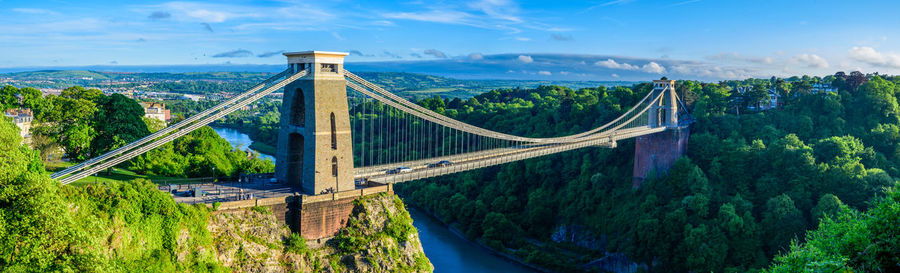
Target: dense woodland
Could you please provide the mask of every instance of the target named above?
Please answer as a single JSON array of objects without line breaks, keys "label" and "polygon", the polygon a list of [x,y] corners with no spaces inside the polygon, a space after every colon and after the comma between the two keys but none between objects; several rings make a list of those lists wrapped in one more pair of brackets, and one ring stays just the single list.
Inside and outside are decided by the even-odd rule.
[{"label": "dense woodland", "polygon": [[[633,142],[622,142],[617,149],[587,149],[396,186],[401,195],[463,231],[468,237],[482,241],[493,248],[518,255],[527,261],[560,271],[578,270],[578,265],[603,256],[607,252],[620,252],[654,272],[744,272],[765,269],[776,255],[780,255],[773,270],[789,272],[801,268],[850,268],[863,271],[890,271],[896,269],[898,231],[873,223],[897,223],[897,195],[884,193],[895,187],[900,157],[900,110],[897,103],[899,78],[864,77],[840,74],[823,78],[803,78],[735,81],[716,84],[680,81],[678,90],[697,120],[693,128],[687,157],[678,160],[667,175],[647,181],[639,190],[631,189]],[[472,124],[519,135],[550,136],[548,132],[564,135],[594,127],[624,111],[651,88],[649,84],[639,84],[630,88],[574,90],[553,85],[534,89],[509,89],[492,91],[466,101],[426,100],[420,104]],[[772,86],[784,94],[782,107],[757,113],[749,108],[763,99],[755,93],[734,94],[735,86],[748,86],[759,91]],[[812,87],[818,80],[840,88],[838,93],[814,93]],[[816,228],[825,219],[822,230],[811,234],[811,243],[790,249],[792,241],[803,244],[805,231]],[[573,243],[560,238],[561,230],[581,232]],[[835,241],[842,241],[841,248],[825,247]]]},{"label": "dense woodland", "polygon": [[211,239],[206,224],[208,211],[205,207],[176,204],[169,194],[159,191],[155,184],[143,181],[81,187],[60,185],[46,173],[38,152],[20,144],[17,127],[4,119],[0,124],[0,272],[164,272],[183,271],[206,272],[228,272],[216,264],[212,253],[196,248],[179,248],[176,242],[182,230],[186,234],[181,245],[210,245]]},{"label": "dense woodland", "polygon": [[[581,266],[610,252],[623,253],[652,272],[734,272],[763,271],[780,272],[848,270],[870,272],[897,272],[900,254],[900,194],[895,190],[900,172],[900,78],[841,73],[823,78],[754,79],[713,83],[679,81],[677,91],[695,117],[687,156],[677,161],[666,175],[646,181],[640,189],[632,189],[633,141],[622,141],[617,149],[588,148],[459,174],[397,185],[396,190],[410,202],[451,224],[470,238],[534,264],[558,271],[590,270]],[[109,226],[104,212],[127,220],[119,225],[161,230],[136,260],[168,270],[181,265],[172,264],[171,225],[185,225],[206,211],[180,205],[155,207],[153,188],[139,183],[121,187],[79,188],[55,185],[44,173],[40,154],[20,145],[13,125],[4,121],[0,126],[0,235],[6,243],[0,246],[0,267],[20,266],[50,270],[104,270],[81,267],[92,260],[105,267],[129,268],[129,264],[101,259],[90,244],[99,240],[75,225]],[[651,90],[646,82],[629,87],[575,89],[547,85],[532,89],[499,89],[467,99],[431,98],[418,101],[421,105],[470,124],[518,135],[544,137],[582,132],[620,115]],[[37,147],[61,147],[72,160],[84,160],[147,134],[160,126],[142,119],[135,102],[117,95],[105,96],[93,89],[69,88],[59,96],[40,97],[33,89],[5,87],[0,95],[3,107],[31,107],[41,124],[35,130]],[[266,170],[272,166],[249,165],[211,130],[200,130],[128,163],[135,170],[171,175],[197,176],[212,168],[224,175],[242,170]],[[84,214],[101,216],[82,218],[61,212],[65,200],[83,200]],[[766,89],[775,89],[783,98],[776,109],[756,111],[767,100]],[[267,114],[252,117],[268,117],[271,128],[256,128],[256,138],[277,128],[277,115]],[[190,256],[190,264],[216,271],[205,256]],[[837,93],[819,93],[812,86],[825,83],[839,88]],[[101,197],[142,195],[131,203]],[[273,112],[278,103],[260,105],[260,111]],[[746,93],[735,92],[738,86],[750,87]],[[115,116],[117,122],[98,122]],[[238,115],[223,122],[237,123]]]},{"label": "dense woodland", "polygon": [[[77,87],[66,88],[59,96],[54,95],[42,96],[37,89],[6,86],[0,89],[0,110],[18,107],[32,109],[35,121],[32,129],[34,146],[44,161],[50,161],[49,154],[61,150],[67,159],[76,162],[98,156],[141,138],[166,126],[160,121],[144,117],[144,110],[137,102],[120,94],[104,95],[100,90]],[[120,165],[138,173],[176,177],[232,176],[244,172],[253,173],[274,171],[274,163],[249,156],[246,152],[233,150],[232,146],[208,127],[204,127]]]}]

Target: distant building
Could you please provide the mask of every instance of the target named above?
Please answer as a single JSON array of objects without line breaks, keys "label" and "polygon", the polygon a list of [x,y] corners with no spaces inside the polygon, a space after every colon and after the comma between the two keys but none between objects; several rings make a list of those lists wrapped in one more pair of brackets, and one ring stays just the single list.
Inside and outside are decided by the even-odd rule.
[{"label": "distant building", "polygon": [[10,109],[4,112],[5,116],[12,119],[15,125],[19,128],[23,143],[30,145],[31,143],[31,137],[30,130],[32,126],[33,119],[33,115],[31,109],[15,109]]},{"label": "distant building", "polygon": [[189,99],[195,101],[205,100],[206,98],[207,97],[203,95],[189,94],[185,94],[182,96],[186,99]]},{"label": "distant building", "polygon": [[815,83],[817,84],[813,84],[812,88],[812,92],[815,93],[837,93],[838,89],[838,88],[834,87],[829,84]]},{"label": "distant building", "polygon": [[[767,99],[761,102],[758,109],[756,105],[747,105],[747,109],[763,111],[775,108],[784,103],[781,98],[776,89],[770,88],[765,91],[767,91]],[[738,95],[732,98],[732,103],[736,105],[742,105],[744,101],[744,97],[743,97],[745,93],[751,91],[752,87],[737,87],[736,90]]]},{"label": "distant building", "polygon": [[164,123],[171,119],[170,110],[165,108],[165,104],[161,103],[151,102],[141,102],[140,104],[144,109],[145,113],[145,117],[159,120],[164,122]]}]

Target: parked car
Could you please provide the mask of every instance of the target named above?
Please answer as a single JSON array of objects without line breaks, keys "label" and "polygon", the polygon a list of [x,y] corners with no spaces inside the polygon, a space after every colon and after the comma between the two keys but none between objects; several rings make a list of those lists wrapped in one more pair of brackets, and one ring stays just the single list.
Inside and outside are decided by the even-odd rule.
[{"label": "parked car", "polygon": [[451,161],[444,160],[434,163],[428,165],[429,168],[441,167],[450,166],[453,164]]}]

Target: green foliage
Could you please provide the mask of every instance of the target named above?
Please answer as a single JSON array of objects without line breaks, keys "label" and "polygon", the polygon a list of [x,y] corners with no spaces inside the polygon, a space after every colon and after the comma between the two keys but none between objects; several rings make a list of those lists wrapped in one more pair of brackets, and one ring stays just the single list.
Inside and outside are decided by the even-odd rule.
[{"label": "green foliage", "polygon": [[154,184],[142,180],[83,187],[61,186],[46,175],[37,154],[26,147],[19,146],[20,140],[14,126],[7,121],[0,121],[0,267],[12,272],[25,271],[41,272],[50,271],[83,272],[135,271],[158,271],[219,272],[227,270],[215,264],[214,253],[210,253],[211,239],[206,227],[208,213],[205,207],[176,204],[168,194],[158,190]]},{"label": "green foliage", "polygon": [[95,115],[98,111],[98,100],[105,97],[99,89],[86,89],[76,86],[63,90],[59,96],[47,95],[34,111],[35,119],[39,124],[33,128],[35,134],[43,136],[62,146],[65,150],[67,158],[78,160],[84,160],[91,157],[92,150],[91,145],[98,133],[96,126],[104,122],[95,122]]},{"label": "green foliage", "polygon": [[354,211],[347,224],[329,243],[333,245],[342,254],[358,253],[365,250],[369,243],[384,237],[392,238],[396,243],[400,243],[408,241],[413,233],[418,232],[412,224],[412,220],[400,199],[395,196],[391,196],[393,204],[396,209],[396,213],[389,215],[383,215],[388,218],[384,228],[380,230],[373,230],[370,226],[369,220],[365,219],[366,214],[371,212],[366,209],[366,205],[368,201],[376,198],[384,198],[386,194],[378,194],[360,198],[354,201]]},{"label": "green foliage", "polygon": [[861,213],[851,209],[839,211],[835,217],[826,216],[816,230],[812,231],[806,235],[806,242],[801,244],[796,241],[792,243],[790,251],[776,257],[774,263],[766,272],[895,272],[900,271],[900,233],[896,227],[900,220],[900,192],[892,191],[887,196],[878,199],[872,207],[865,212]]},{"label": "green foliage", "polygon": [[253,206],[255,207],[251,207],[251,211],[253,211],[262,214],[270,214],[272,213],[269,207],[263,206]]},{"label": "green foliage", "polygon": [[143,120],[144,112],[143,108],[135,101],[120,94],[113,94],[113,95],[99,97],[97,105],[99,108],[95,115],[94,119],[96,123],[94,127],[97,135],[91,143],[92,155],[99,155],[127,144],[150,134],[147,125]]},{"label": "green foliage", "polygon": [[201,127],[191,133],[135,158],[130,161],[128,168],[140,174],[148,174],[178,177],[232,176],[242,173],[261,173],[274,171],[274,163],[267,160],[261,160],[242,151],[232,150],[232,145],[222,138],[211,127]]},{"label": "green foliage", "polygon": [[[517,249],[517,255],[548,267],[581,262],[573,258],[542,259],[540,253],[554,253],[553,245],[593,257],[606,251],[623,252],[634,261],[655,266],[650,270],[664,272],[742,272],[762,269],[771,257],[789,250],[792,239],[802,241],[805,232],[826,217],[854,209],[866,209],[885,189],[893,186],[900,171],[900,122],[896,121],[894,79],[859,81],[859,92],[819,93],[812,88],[820,78],[800,77],[793,79],[752,79],[714,84],[680,81],[678,91],[698,122],[693,126],[686,159],[677,160],[666,175],[646,181],[640,189],[632,190],[633,141],[621,141],[617,150],[584,149],[453,175],[397,185],[396,190],[410,201],[459,227],[466,235],[499,250]],[[420,103],[467,123],[507,133],[535,137],[551,137],[581,132],[618,116],[650,90],[648,85],[638,84],[631,87],[576,89],[552,86],[529,89],[503,89],[485,93],[467,101],[457,101],[429,99]],[[743,99],[750,104],[764,103],[768,87],[783,95],[778,108],[760,112],[734,102],[736,86],[753,86]],[[607,243],[597,248],[556,236],[561,227],[584,227],[583,235],[601,239]]]},{"label": "green foliage", "polygon": [[[165,124],[159,121],[144,118],[144,110],[137,102],[120,94],[105,96],[100,90],[83,88],[76,86],[63,90],[59,96],[51,95],[41,97],[40,92],[32,88],[17,89],[11,86],[5,86],[0,92],[0,100],[9,94],[14,98],[22,97],[21,103],[17,98],[10,107],[33,107],[36,123],[33,129],[36,147],[41,148],[43,152],[53,151],[57,147],[63,147],[68,158],[79,161],[98,156],[164,128]],[[147,174],[180,177],[227,176],[232,176],[242,173],[256,173],[273,172],[275,163],[248,156],[243,151],[232,151],[231,145],[208,127],[204,127],[126,163],[130,169],[141,174]]]},{"label": "green foliage", "polygon": [[303,254],[308,250],[306,244],[306,240],[297,233],[291,233],[284,244],[284,251],[297,254]]}]

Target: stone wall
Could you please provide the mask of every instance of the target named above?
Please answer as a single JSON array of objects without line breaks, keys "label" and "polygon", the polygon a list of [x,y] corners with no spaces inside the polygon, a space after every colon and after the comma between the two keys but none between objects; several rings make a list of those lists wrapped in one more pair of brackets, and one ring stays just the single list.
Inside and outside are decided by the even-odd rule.
[{"label": "stone wall", "polygon": [[299,233],[305,238],[310,240],[333,237],[338,230],[345,226],[353,210],[353,202],[357,197],[307,204],[302,204],[299,217],[300,226],[299,227]]},{"label": "stone wall", "polygon": [[287,225],[294,231],[309,240],[314,240],[332,237],[339,230],[345,226],[353,210],[353,201],[361,197],[384,192],[393,193],[392,185],[383,185],[348,191],[317,195],[310,195],[288,196],[227,202],[220,203],[215,213],[231,212],[257,206],[264,206],[270,209],[279,223]]},{"label": "stone wall", "polygon": [[353,201],[363,196],[385,192],[394,193],[390,184],[389,184],[384,186],[372,187],[364,189],[312,196],[303,196],[300,201],[299,224],[299,233],[306,239],[311,240],[332,237],[342,228],[345,226],[353,211]]},{"label": "stone wall", "polygon": [[667,130],[654,134],[637,137],[635,147],[633,174],[633,188],[639,188],[646,179],[654,177],[658,175],[665,174],[678,158],[684,155],[686,152],[690,131],[689,126],[683,126],[673,129]]}]

